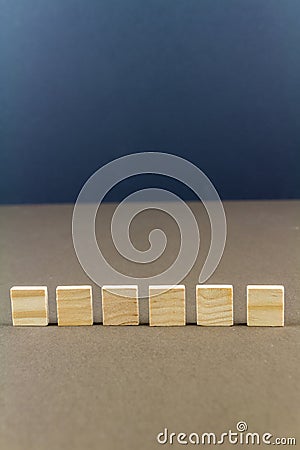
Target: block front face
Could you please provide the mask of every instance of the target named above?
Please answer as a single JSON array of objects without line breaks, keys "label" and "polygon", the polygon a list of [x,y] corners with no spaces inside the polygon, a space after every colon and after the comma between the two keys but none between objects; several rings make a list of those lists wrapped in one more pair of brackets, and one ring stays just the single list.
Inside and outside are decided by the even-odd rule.
[{"label": "block front face", "polygon": [[58,286],[56,290],[57,311],[58,317],[58,326],[69,326],[92,325],[93,321],[92,294],[92,290],[91,286]]},{"label": "block front face", "polygon": [[48,316],[48,298],[47,287],[42,286],[32,287],[21,287],[17,286],[11,288],[10,292],[12,312],[13,326],[47,326],[49,321]]},{"label": "block front face", "polygon": [[185,301],[185,287],[181,285],[175,287],[163,286],[149,286],[149,320],[150,326],[183,326],[186,324]]},{"label": "block front face", "polygon": [[284,326],[284,286],[253,286],[247,286],[247,326]]},{"label": "block front face", "polygon": [[102,301],[103,321],[103,325],[139,325],[139,312],[138,303],[137,286],[102,286]]},{"label": "block front face", "polygon": [[197,285],[196,292],[197,320],[197,325],[208,326],[233,326],[233,289],[232,285]]}]

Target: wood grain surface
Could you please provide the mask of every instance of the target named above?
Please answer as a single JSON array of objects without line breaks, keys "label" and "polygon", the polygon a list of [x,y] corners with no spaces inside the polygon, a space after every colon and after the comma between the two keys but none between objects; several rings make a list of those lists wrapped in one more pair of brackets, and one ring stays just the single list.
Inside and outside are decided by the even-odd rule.
[{"label": "wood grain surface", "polygon": [[102,286],[102,303],[103,321],[103,325],[139,325],[138,289],[137,286]]},{"label": "wood grain surface", "polygon": [[48,298],[47,287],[43,286],[15,286],[10,289],[10,293],[12,313],[13,326],[44,326],[48,325]]},{"label": "wood grain surface", "polygon": [[58,286],[56,290],[57,314],[59,326],[68,326],[93,325],[92,289],[91,286]]},{"label": "wood grain surface", "polygon": [[197,323],[197,325],[208,326],[233,326],[233,289],[232,285],[197,285],[196,290]]},{"label": "wood grain surface", "polygon": [[176,286],[149,286],[149,322],[150,326],[182,326],[186,325],[185,300],[185,286],[181,285]]},{"label": "wood grain surface", "polygon": [[284,326],[284,287],[279,285],[247,285],[247,326]]}]

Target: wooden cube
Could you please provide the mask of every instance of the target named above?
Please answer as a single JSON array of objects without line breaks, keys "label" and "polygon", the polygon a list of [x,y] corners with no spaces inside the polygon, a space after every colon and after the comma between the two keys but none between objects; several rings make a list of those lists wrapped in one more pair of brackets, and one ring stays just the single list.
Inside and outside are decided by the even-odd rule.
[{"label": "wooden cube", "polygon": [[93,325],[92,290],[91,286],[57,286],[56,291],[57,312],[58,318],[58,326],[70,326]]},{"label": "wooden cube", "polygon": [[185,298],[185,285],[179,285],[175,286],[149,286],[149,322],[150,326],[182,326],[186,325]]},{"label": "wooden cube", "polygon": [[138,289],[137,286],[127,285],[120,286],[102,286],[102,303],[103,321],[103,325],[138,325],[139,323]]},{"label": "wooden cube", "polygon": [[208,326],[233,326],[233,285],[197,285],[196,290],[197,323],[197,325]]},{"label": "wooden cube", "polygon": [[47,287],[43,286],[15,286],[10,289],[11,304],[12,310],[12,320],[14,326],[45,326],[49,324],[48,313],[48,296]]},{"label": "wooden cube", "polygon": [[247,326],[284,326],[284,287],[277,285],[249,285],[247,288]]}]

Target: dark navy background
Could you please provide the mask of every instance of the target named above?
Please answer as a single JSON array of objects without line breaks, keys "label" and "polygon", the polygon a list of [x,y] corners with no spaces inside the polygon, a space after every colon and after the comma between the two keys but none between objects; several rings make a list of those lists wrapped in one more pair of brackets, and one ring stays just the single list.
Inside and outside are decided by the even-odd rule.
[{"label": "dark navy background", "polygon": [[[74,201],[84,182],[97,168],[119,156],[138,151],[164,151],[185,157],[200,167],[212,180],[223,199],[274,198],[295,198],[300,196],[300,0],[18,0],[8,1],[0,0],[1,65],[0,78],[0,140],[1,150],[0,203],[34,202],[61,202]],[[111,199],[118,199],[141,186],[162,185],[159,177],[149,176],[142,180],[138,176],[114,189]],[[163,186],[172,188],[185,198],[192,198],[189,190],[163,179]]]}]

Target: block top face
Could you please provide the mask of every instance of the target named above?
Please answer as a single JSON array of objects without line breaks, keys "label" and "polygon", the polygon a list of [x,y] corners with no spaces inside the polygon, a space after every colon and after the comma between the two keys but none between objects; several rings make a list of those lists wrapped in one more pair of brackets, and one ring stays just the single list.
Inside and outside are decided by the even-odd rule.
[{"label": "block top face", "polygon": [[149,286],[149,294],[153,293],[151,292],[155,292],[158,294],[162,294],[166,292],[173,291],[177,291],[184,290],[185,292],[185,285],[152,285],[154,286]]},{"label": "block top face", "polygon": [[72,290],[76,291],[77,290],[91,290],[91,286],[89,285],[73,285],[71,286],[57,286],[56,291],[65,290],[69,291]]},{"label": "block top face", "polygon": [[195,287],[198,289],[233,289],[233,285],[225,284],[199,284]]},{"label": "block top face", "polygon": [[137,285],[103,285],[102,288],[103,289],[112,291],[116,290],[125,289],[137,289]]},{"label": "block top face", "polygon": [[282,285],[247,285],[247,290],[256,289],[264,289],[269,290],[271,289],[284,291],[284,286]]},{"label": "block top face", "polygon": [[12,287],[11,287],[10,291],[13,295],[21,293],[22,291],[26,292],[26,296],[31,291],[35,293],[36,293],[37,296],[39,292],[42,295],[47,294],[47,287],[45,286],[14,286]]},{"label": "block top face", "polygon": [[166,289],[170,290],[171,289],[185,289],[185,285],[151,285],[150,284],[149,289],[156,289],[161,290]]},{"label": "block top face", "polygon": [[106,292],[115,296],[125,297],[132,298],[137,298],[138,288],[136,285],[119,285],[121,286],[115,285],[104,285],[106,286],[102,286],[102,295],[105,295]]}]

